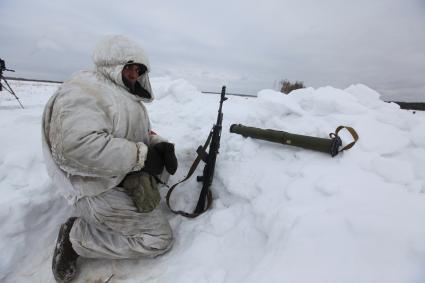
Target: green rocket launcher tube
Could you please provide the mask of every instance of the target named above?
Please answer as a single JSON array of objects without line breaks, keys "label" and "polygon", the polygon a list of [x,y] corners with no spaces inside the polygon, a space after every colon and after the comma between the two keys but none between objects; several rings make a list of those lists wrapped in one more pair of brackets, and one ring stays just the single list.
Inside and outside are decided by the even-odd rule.
[{"label": "green rocket launcher tube", "polygon": [[[242,124],[232,124],[229,132],[239,134],[245,137],[249,137],[262,140],[294,146],[326,153],[329,153],[333,157],[337,155],[341,151],[352,147],[358,138],[357,134],[352,128],[343,126],[338,127],[336,133],[330,133],[330,139],[313,137],[309,136],[294,134],[286,132],[269,129],[263,129],[241,125]],[[354,142],[348,145],[341,150],[338,148],[343,144],[337,133],[341,128],[350,128],[350,132],[355,140]],[[355,137],[353,134],[354,131]]]}]

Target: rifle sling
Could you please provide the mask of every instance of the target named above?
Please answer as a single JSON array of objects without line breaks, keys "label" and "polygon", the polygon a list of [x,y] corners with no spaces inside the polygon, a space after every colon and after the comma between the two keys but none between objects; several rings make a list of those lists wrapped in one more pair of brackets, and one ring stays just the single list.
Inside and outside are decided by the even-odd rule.
[{"label": "rifle sling", "polygon": [[210,189],[208,187],[207,194],[207,204],[206,209],[199,213],[190,213],[180,210],[175,210],[171,208],[170,202],[170,198],[173,191],[179,184],[187,180],[192,176],[203,157],[211,141],[213,135],[213,131],[212,129],[205,143],[202,147],[202,149],[198,149],[197,152],[198,154],[196,158],[192,164],[188,172],[186,177],[182,180],[173,185],[168,191],[166,197],[166,201],[167,205],[169,208],[173,213],[181,215],[188,218],[194,218],[205,212],[205,211],[209,209],[212,203],[212,194]]}]

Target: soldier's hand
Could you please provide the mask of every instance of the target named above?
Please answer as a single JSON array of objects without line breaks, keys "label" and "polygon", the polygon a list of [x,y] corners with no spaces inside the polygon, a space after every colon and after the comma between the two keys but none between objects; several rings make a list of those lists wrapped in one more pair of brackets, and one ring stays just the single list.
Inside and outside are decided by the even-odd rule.
[{"label": "soldier's hand", "polygon": [[161,151],[155,146],[148,148],[147,156],[145,160],[144,166],[141,171],[145,171],[151,175],[157,175],[161,174],[164,168],[164,160],[162,156],[163,155]]},{"label": "soldier's hand", "polygon": [[160,153],[163,159],[166,171],[167,170],[172,176],[176,171],[178,166],[178,162],[175,153],[174,144],[166,142],[161,142],[157,144],[156,143],[155,147]]}]

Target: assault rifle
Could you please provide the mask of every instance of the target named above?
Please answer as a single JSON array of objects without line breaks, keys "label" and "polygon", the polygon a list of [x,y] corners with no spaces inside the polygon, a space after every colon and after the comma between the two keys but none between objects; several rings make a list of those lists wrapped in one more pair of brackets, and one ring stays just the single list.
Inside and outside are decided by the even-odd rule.
[{"label": "assault rifle", "polygon": [[[168,192],[166,198],[167,204],[171,211],[175,213],[186,217],[193,218],[198,216],[210,208],[212,201],[212,194],[210,188],[213,180],[216,160],[219,151],[223,117],[222,108],[223,102],[228,99],[225,97],[226,93],[226,88],[224,85],[222,88],[216,124],[214,124],[204,145],[198,147],[197,151],[198,155],[185,178],[172,186]],[[189,179],[194,172],[201,160],[205,162],[202,176],[197,176],[197,181],[202,183],[202,187],[198,202],[193,213],[173,210],[170,205],[170,195],[177,185]],[[209,152],[206,151],[209,145]]]}]

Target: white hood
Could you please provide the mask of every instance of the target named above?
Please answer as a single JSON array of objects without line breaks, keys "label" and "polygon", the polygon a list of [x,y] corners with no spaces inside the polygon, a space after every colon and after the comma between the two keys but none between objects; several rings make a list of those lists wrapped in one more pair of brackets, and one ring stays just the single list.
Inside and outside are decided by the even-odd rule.
[{"label": "white hood", "polygon": [[140,97],[140,100],[146,102],[150,102],[154,99],[148,74],[150,71],[150,65],[145,52],[142,47],[135,42],[121,35],[116,35],[114,36],[109,36],[100,41],[96,46],[93,53],[93,60],[97,71],[116,84],[129,90],[122,81],[122,70],[129,61],[136,63],[145,65],[147,67],[147,71],[142,75],[138,79],[139,84],[150,94],[150,98]]}]

